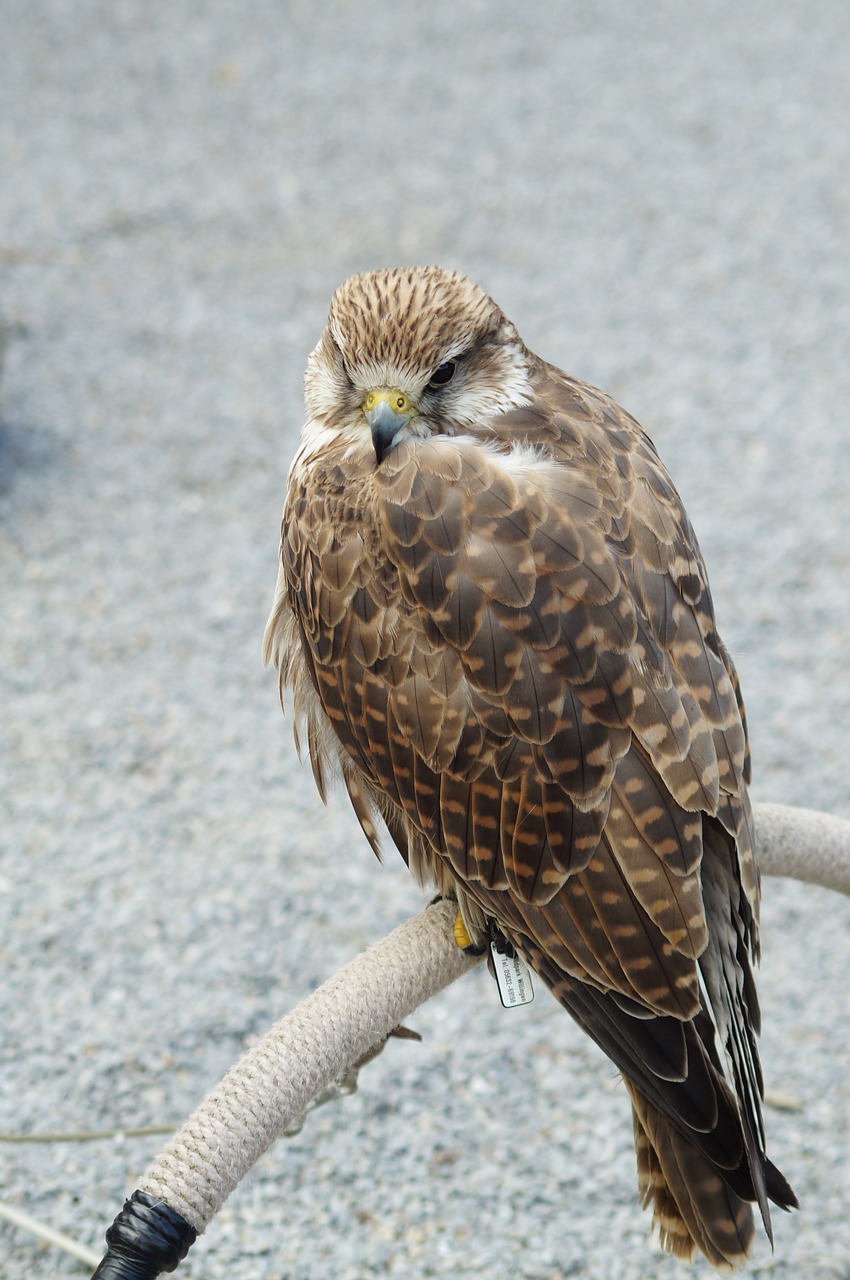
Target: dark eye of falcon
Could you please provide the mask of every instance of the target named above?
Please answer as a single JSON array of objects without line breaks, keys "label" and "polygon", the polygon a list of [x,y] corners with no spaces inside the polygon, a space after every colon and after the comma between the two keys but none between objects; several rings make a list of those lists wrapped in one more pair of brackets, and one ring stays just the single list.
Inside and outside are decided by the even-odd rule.
[{"label": "dark eye of falcon", "polygon": [[441,388],[451,381],[455,373],[456,365],[454,361],[447,361],[442,364],[434,371],[428,384],[428,388]]}]

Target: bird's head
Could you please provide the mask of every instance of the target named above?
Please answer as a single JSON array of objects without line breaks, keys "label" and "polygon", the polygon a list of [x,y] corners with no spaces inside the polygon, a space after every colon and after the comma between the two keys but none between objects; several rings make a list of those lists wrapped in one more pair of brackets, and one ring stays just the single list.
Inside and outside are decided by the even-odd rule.
[{"label": "bird's head", "polygon": [[529,354],[514,327],[488,295],[462,275],[436,267],[389,269],[353,276],[333,295],[328,324],[308,363],[305,384],[308,415],[305,438],[323,442],[341,432],[355,447],[369,441],[378,463],[401,440],[441,434],[457,435],[529,400]]}]

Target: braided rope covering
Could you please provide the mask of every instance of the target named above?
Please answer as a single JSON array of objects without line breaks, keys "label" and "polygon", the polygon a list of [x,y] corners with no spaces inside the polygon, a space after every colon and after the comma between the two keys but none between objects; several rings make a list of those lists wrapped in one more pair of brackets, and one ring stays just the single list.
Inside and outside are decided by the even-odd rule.
[{"label": "braided rope covering", "polygon": [[776,804],[764,803],[753,806],[759,864],[764,875],[786,877],[818,885],[850,896],[850,822],[819,811]]},{"label": "braided rope covering", "polygon": [[139,1190],[169,1205],[200,1234],[253,1164],[283,1132],[297,1124],[314,1097],[343,1075],[425,1001],[477,963],[459,949],[453,937],[456,903],[436,902],[347,965],[271,1029],[225,1076],[160,1154],[139,1183]]}]

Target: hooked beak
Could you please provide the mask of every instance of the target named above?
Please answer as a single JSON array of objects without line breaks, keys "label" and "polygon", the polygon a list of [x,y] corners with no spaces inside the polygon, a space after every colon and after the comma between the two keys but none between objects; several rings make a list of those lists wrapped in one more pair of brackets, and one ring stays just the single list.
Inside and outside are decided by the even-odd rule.
[{"label": "hooked beak", "polygon": [[362,404],[364,415],[371,431],[377,461],[379,465],[385,456],[397,442],[401,433],[415,413],[415,406],[408,396],[396,388],[376,388],[368,392]]}]

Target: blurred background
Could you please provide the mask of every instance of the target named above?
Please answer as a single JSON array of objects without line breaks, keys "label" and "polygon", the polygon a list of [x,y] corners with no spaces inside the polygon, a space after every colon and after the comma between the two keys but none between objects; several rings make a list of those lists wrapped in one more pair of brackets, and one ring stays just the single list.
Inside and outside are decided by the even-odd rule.
[{"label": "blurred background", "polygon": [[[578,0],[276,3],[5,0],[0,58],[0,313],[5,329],[0,401],[0,1125],[4,1133],[178,1125],[250,1042],[342,963],[419,908],[423,899],[397,858],[379,869],[341,798],[322,810],[258,653],[274,584],[283,483],[301,423],[301,376],[336,285],[352,271],[433,261],[465,271],[495,296],[535,352],[614,394],[654,436],[702,540],[722,631],[739,667],[750,714],[756,797],[850,813],[845,748],[850,707],[850,467],[846,407],[850,399],[850,10],[837,1],[598,4]],[[424,1044],[393,1043],[363,1074],[358,1094],[311,1117],[300,1137],[273,1147],[189,1255],[181,1276],[251,1280],[495,1275],[540,1280],[706,1276],[662,1257],[637,1206],[629,1105],[612,1069],[542,991],[529,1009],[503,1012],[489,976],[479,971],[416,1015]],[[769,1151],[801,1195],[802,1211],[776,1222],[776,1255],[760,1242],[751,1275],[850,1277],[847,966],[850,959],[850,908],[826,891],[768,881],[763,914],[764,1070],[779,1103],[768,1109]],[[0,1196],[99,1249],[105,1229],[164,1138],[37,1146],[0,1143]],[[85,1266],[0,1223],[0,1277],[83,1275]]]}]

